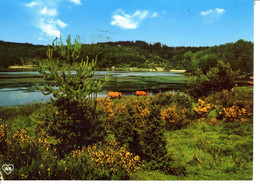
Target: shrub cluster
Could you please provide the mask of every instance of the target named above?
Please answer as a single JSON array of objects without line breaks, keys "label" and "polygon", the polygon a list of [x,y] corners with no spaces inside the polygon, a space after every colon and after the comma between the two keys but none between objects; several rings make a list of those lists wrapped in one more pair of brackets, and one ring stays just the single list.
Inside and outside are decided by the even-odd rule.
[{"label": "shrub cluster", "polygon": [[209,124],[214,125],[220,120],[222,120],[226,122],[243,121],[248,121],[248,119],[252,118],[253,110],[253,103],[249,93],[243,93],[237,90],[233,91],[223,90],[219,92],[217,92],[205,98],[199,98],[196,107],[193,108],[199,121],[203,120],[207,118],[209,122]]},{"label": "shrub cluster", "polygon": [[163,122],[167,123],[166,124],[167,129],[171,130],[172,129],[179,129],[184,127],[187,123],[186,118],[187,118],[187,114],[188,110],[185,108],[177,108],[177,106],[175,105],[173,105],[169,107],[168,106],[161,111],[161,114]]},{"label": "shrub cluster", "polygon": [[88,145],[100,141],[104,140],[105,132],[103,122],[98,118],[99,114],[96,110],[96,106],[97,106],[95,101],[90,101],[84,102],[72,101],[65,99],[55,101],[55,104],[50,106],[52,108],[46,109],[45,114],[39,114],[39,119],[41,119],[41,123],[37,126],[44,129],[45,129],[50,136],[53,136],[60,140],[60,141],[56,146],[59,151],[61,156],[75,149],[79,146]]},{"label": "shrub cluster", "polygon": [[[134,156],[131,152],[127,151],[126,147],[125,145],[121,146],[119,146],[117,142],[113,141],[111,142],[110,142],[106,145],[104,145],[100,142],[96,144],[90,145],[87,147],[87,151],[92,162],[93,160],[94,164],[94,167],[100,170],[107,170],[110,176],[117,177],[119,178],[117,179],[129,179],[131,173],[141,169],[142,166],[139,155]],[[73,156],[78,154],[77,150],[76,152],[72,152]]]},{"label": "shrub cluster", "polygon": [[165,126],[161,120],[160,115],[160,109],[158,105],[150,104],[149,99],[147,100],[134,100],[126,104],[121,104],[121,108],[116,115],[115,122],[115,132],[114,132],[116,140],[121,144],[127,145],[130,151],[138,155],[145,160],[155,160],[162,157],[166,154],[166,141],[164,135]]}]

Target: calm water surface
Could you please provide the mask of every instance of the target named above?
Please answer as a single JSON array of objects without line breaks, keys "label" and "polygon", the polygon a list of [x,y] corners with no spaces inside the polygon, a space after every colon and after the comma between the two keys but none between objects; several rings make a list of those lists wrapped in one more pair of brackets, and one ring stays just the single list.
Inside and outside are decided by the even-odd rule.
[{"label": "calm water surface", "polygon": [[[110,81],[104,87],[102,92],[98,93],[98,97],[106,97],[109,91],[118,91],[123,93],[123,96],[134,95],[135,91],[140,90],[147,91],[150,95],[154,95],[161,92],[175,92],[179,90],[183,90],[189,77],[183,74],[170,72],[127,72],[109,71]],[[34,102],[42,101],[43,102],[50,99],[50,95],[48,96],[44,96],[41,91],[37,90],[34,86],[34,83],[31,81],[39,76],[38,72],[0,72],[0,106],[22,105]],[[102,79],[108,73],[105,71],[97,71],[95,77]],[[27,77],[31,75],[31,78]],[[5,80],[5,83],[2,82]],[[10,83],[7,82],[10,80]]]}]

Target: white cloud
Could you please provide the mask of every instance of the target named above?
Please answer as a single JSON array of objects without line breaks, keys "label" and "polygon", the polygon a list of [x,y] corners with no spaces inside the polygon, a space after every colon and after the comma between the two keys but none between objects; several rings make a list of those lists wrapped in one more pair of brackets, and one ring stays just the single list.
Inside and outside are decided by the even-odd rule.
[{"label": "white cloud", "polygon": [[156,13],[155,11],[152,15],[153,18],[157,17],[158,15],[157,11]]},{"label": "white cloud", "polygon": [[24,5],[31,8],[38,5],[39,5],[39,3],[35,1],[33,1]]},{"label": "white cloud", "polygon": [[[27,4],[23,4],[27,7],[30,8],[34,15],[36,21],[35,22],[35,27],[39,28],[40,32],[36,34],[38,34],[37,38],[40,40],[46,40],[51,39],[54,37],[59,37],[61,33],[61,30],[67,27],[69,25],[64,22],[58,17],[58,10],[60,3],[64,0],[33,0],[33,1]],[[80,3],[80,0],[77,1],[75,0],[72,2],[76,3]]]},{"label": "white cloud", "polygon": [[222,9],[216,8],[215,10],[209,9],[211,10],[203,11],[199,14],[202,16],[205,16],[210,14],[221,15],[226,12],[224,9]]},{"label": "white cloud", "polygon": [[40,13],[43,15],[52,16],[56,16],[57,14],[57,10],[55,8],[51,9],[49,9],[46,7],[44,7],[44,8],[40,10]]},{"label": "white cloud", "polygon": [[56,24],[56,23],[52,21],[46,22],[42,17],[39,21],[38,29],[39,28],[40,28],[42,32],[46,33],[49,36],[55,37],[59,37],[60,35],[60,31],[57,29]]},{"label": "white cloud", "polygon": [[64,28],[68,26],[67,24],[63,22],[59,19],[56,21],[56,23],[60,28]]},{"label": "white cloud", "polygon": [[78,5],[82,4],[81,3],[81,1],[79,0],[69,0],[69,1]]},{"label": "white cloud", "polygon": [[122,10],[118,10],[112,17],[113,21],[112,19],[111,25],[120,27],[124,29],[134,29],[138,28],[139,24],[148,16],[149,12],[147,11],[142,11],[138,10],[133,14],[131,15],[127,14]]},{"label": "white cloud", "polygon": [[213,12],[213,10],[211,8],[210,10],[199,13],[204,16],[205,15],[207,15]]},{"label": "white cloud", "polygon": [[220,14],[225,13],[225,10],[223,9],[216,8],[216,10],[215,8],[216,12]]}]

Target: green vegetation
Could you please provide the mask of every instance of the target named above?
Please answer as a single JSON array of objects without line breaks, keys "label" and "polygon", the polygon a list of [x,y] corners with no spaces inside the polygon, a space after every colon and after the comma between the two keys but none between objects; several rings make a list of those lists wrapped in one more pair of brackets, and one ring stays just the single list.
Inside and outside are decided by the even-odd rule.
[{"label": "green vegetation", "polygon": [[[183,94],[162,94],[152,97],[125,97],[113,100],[102,98],[96,100],[97,107],[95,111],[97,119],[93,120],[103,126],[104,137],[93,144],[87,141],[82,145],[78,145],[73,134],[69,134],[69,130],[53,124],[65,115],[56,114],[56,107],[51,104],[35,104],[11,107],[1,107],[0,140],[1,150],[0,163],[13,163],[16,170],[4,179],[122,179],[147,180],[251,180],[253,169],[253,130],[252,115],[253,105],[251,88],[245,89],[235,88],[233,92],[225,90],[200,99],[196,101]],[[64,145],[60,148],[60,141],[65,141],[74,148],[65,152]],[[178,111],[179,102],[185,102],[186,112]],[[177,107],[171,116],[165,116],[166,109]],[[65,140],[58,135],[63,134],[65,129],[67,133],[63,135],[68,135]],[[56,134],[51,134],[50,129],[57,130]],[[128,113],[132,116],[122,116],[122,113]],[[137,141],[136,147],[132,145],[133,140]],[[157,150],[153,151],[155,143]],[[124,132],[125,128],[128,128],[128,132]],[[43,125],[48,122],[48,127]]]},{"label": "green vegetation", "polygon": [[[229,43],[217,46],[209,47],[169,47],[160,43],[149,44],[143,41],[139,41],[133,42],[129,41],[121,42],[112,42],[92,44],[83,44],[81,50],[79,58],[74,61],[80,62],[82,57],[84,59],[88,56],[90,60],[95,59],[98,55],[97,69],[100,70],[113,67],[121,69],[127,70],[131,67],[153,69],[157,67],[165,68],[165,70],[178,69],[183,69],[188,71],[186,72],[195,72],[199,67],[204,73],[211,67],[216,66],[218,61],[222,61],[225,63],[229,63],[233,71],[240,70],[240,74],[249,73],[253,73],[253,43],[248,41],[240,40],[234,43]],[[47,59],[46,53],[47,47],[37,45],[12,43],[0,41],[0,66],[4,66],[7,67],[13,65],[32,64],[33,59],[40,60]],[[56,51],[53,51],[53,58],[66,59]]]},{"label": "green vegetation", "polygon": [[224,89],[230,90],[231,89],[235,86],[236,79],[238,75],[238,72],[234,72],[231,68],[228,62],[227,64],[226,64],[221,61],[219,61],[216,67],[211,67],[207,70],[206,74],[202,74],[204,73],[199,69],[196,73],[196,76],[190,80],[188,84],[188,89],[191,96],[197,97],[206,96],[213,92],[220,91]]},{"label": "green vegetation", "polygon": [[[93,80],[92,78],[95,72],[96,61],[92,60],[92,62],[82,60],[78,65],[76,62],[76,74],[72,76],[71,66],[79,57],[81,50],[81,44],[78,36],[72,44],[70,35],[66,41],[67,45],[65,46],[62,42],[61,38],[58,46],[56,39],[53,43],[53,46],[46,51],[48,58],[48,62],[37,62],[37,71],[42,74],[45,81],[43,88],[38,87],[43,93],[45,95],[53,94],[53,98],[51,98],[54,111],[50,111],[42,117],[43,123],[39,126],[44,129],[48,129],[45,131],[50,135],[55,136],[60,140],[57,146],[60,155],[64,156],[64,154],[69,152],[78,146],[87,145],[103,139],[104,133],[104,129],[101,123],[98,119],[98,114],[96,111],[96,103],[94,100],[96,93],[100,91],[109,78],[105,76],[105,80],[102,84],[102,81],[97,79]],[[56,50],[65,60],[52,60],[53,50]],[[51,80],[53,84],[46,83]],[[64,131],[59,131],[61,129]]]}]

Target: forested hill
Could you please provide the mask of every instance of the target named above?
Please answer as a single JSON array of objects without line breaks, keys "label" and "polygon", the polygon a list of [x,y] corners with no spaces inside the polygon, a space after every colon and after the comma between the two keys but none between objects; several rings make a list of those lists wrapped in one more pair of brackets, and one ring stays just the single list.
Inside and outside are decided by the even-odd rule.
[{"label": "forested hill", "polygon": [[11,65],[21,65],[25,59],[26,60],[29,61],[33,59],[42,59],[46,57],[46,48],[48,47],[41,45],[35,45],[27,43],[23,43],[5,42],[0,40],[0,66],[5,67],[7,67]]},{"label": "forested hill", "polygon": [[[143,41],[127,41],[111,42],[92,44],[84,44],[81,54],[81,58],[86,58],[87,55],[92,59],[98,56],[98,61],[97,65],[98,69],[103,69],[114,66],[119,67],[128,67],[151,68],[162,67],[167,70],[174,69],[184,69],[188,71],[193,71],[198,68],[201,68],[204,72],[210,67],[215,66],[219,60],[229,63],[234,70],[240,70],[241,73],[252,73],[253,69],[253,43],[248,41],[240,40],[234,43],[229,43],[217,46],[207,47],[169,47],[158,42],[159,43],[150,44]],[[32,60],[33,59],[46,59],[46,51],[47,47],[42,45],[34,45],[26,43],[13,43],[0,41],[0,65],[6,67],[10,65],[20,65]],[[54,53],[54,57],[59,57],[58,55]]]}]

